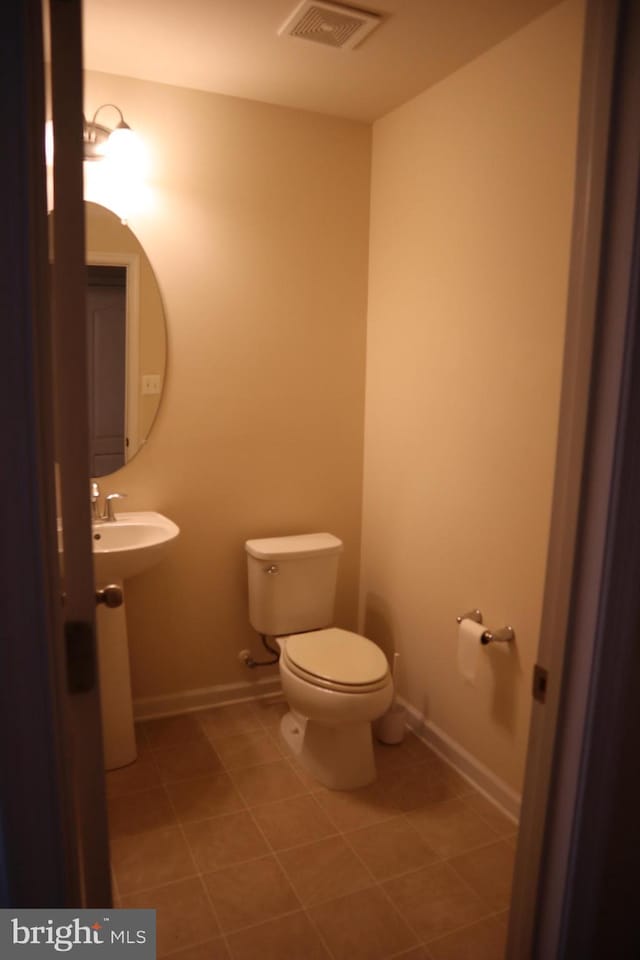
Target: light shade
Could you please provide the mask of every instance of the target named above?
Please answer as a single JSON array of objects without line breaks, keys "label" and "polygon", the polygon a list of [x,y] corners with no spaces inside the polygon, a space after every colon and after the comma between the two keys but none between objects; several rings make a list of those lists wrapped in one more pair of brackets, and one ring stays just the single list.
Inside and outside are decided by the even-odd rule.
[{"label": "light shade", "polygon": [[[113,104],[102,104],[95,112],[91,121],[85,121],[83,138],[85,162],[85,199],[99,203],[116,213],[125,224],[133,210],[139,206],[145,194],[146,154],[139,137],[124,120],[121,110]],[[96,123],[97,113],[106,108],[115,109],[121,119],[113,130]]]},{"label": "light shade", "polygon": [[[146,183],[147,165],[147,153],[139,136],[129,126],[124,119],[121,111],[115,104],[102,104],[95,112],[89,122],[84,117],[83,134],[84,171],[84,199],[101,205],[113,211],[125,224],[132,213],[145,209],[149,203],[149,190]],[[53,126],[50,120],[45,126],[45,154],[48,171],[47,192],[49,209],[53,208],[53,151],[54,145]],[[96,122],[97,114],[107,107],[117,111],[120,119],[116,127],[111,129]]]},{"label": "light shade", "polygon": [[[125,122],[121,109],[114,104],[107,103],[99,106],[94,113],[92,118],[89,122],[84,117],[83,136],[84,159],[89,161],[100,160],[106,155],[107,143],[117,130],[123,130],[130,131],[130,126]],[[97,123],[98,114],[105,109],[112,109],[116,111],[120,118],[115,130]]]}]

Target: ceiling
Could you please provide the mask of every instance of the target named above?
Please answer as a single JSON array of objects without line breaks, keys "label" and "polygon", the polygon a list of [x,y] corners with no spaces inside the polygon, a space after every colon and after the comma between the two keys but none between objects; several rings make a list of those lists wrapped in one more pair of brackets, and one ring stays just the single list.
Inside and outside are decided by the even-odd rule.
[{"label": "ceiling", "polygon": [[558,0],[369,0],[351,5],[382,14],[384,22],[353,51],[336,49],[310,41],[278,35],[277,31],[300,0],[83,0],[85,68],[251,99],[364,121],[373,121],[435,83],[557,4]]}]

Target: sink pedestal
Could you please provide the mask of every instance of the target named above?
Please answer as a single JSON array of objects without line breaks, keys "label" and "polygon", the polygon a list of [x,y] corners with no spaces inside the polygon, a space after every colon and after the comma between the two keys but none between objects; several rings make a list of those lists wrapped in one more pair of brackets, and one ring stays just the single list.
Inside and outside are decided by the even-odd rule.
[{"label": "sink pedestal", "polygon": [[[111,608],[99,605],[96,612],[97,643],[100,679],[100,690],[105,766],[108,771],[132,763],[136,758],[136,751],[124,591],[121,607]],[[143,573],[162,560],[180,532],[178,526],[162,514],[150,511],[117,514],[113,520],[94,523],[92,528],[93,542],[94,576],[97,589],[113,584],[123,587],[123,581]]]},{"label": "sink pedestal", "polygon": [[[109,608],[99,604],[96,611],[97,643],[100,683],[100,691],[105,769],[110,770],[130,764],[137,758],[136,748],[131,687],[125,604],[124,599],[121,607]],[[122,580],[111,578],[111,582],[123,587]]]}]

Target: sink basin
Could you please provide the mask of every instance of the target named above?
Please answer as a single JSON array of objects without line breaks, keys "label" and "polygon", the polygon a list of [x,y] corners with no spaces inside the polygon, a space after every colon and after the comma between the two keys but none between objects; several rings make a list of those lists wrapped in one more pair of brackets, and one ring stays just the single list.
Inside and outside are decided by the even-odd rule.
[{"label": "sink basin", "polygon": [[167,553],[180,531],[176,524],[160,513],[149,511],[117,513],[115,521],[96,522],[92,526],[92,539],[95,579],[97,585],[101,586],[112,580],[124,580],[142,573],[160,561]]}]

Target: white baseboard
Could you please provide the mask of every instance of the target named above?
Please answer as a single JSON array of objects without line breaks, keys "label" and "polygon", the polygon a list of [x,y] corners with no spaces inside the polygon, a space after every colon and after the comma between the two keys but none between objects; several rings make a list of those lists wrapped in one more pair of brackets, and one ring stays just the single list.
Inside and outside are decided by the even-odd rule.
[{"label": "white baseboard", "polygon": [[141,698],[133,701],[134,716],[136,720],[156,718],[249,700],[259,699],[281,693],[280,676],[274,676],[238,683],[217,685],[206,688],[184,691],[159,697]]},{"label": "white baseboard", "polygon": [[[522,797],[490,770],[434,724],[428,721],[410,704],[401,698],[397,699],[407,710],[409,728],[478,790],[484,794],[514,821],[518,821]],[[158,718],[229,704],[268,697],[281,694],[280,676],[274,676],[251,681],[219,685],[162,696],[138,699],[133,702],[135,720]]]},{"label": "white baseboard", "polygon": [[411,730],[478,790],[499,807],[503,812],[517,823],[519,819],[521,803],[521,796],[483,764],[435,725],[427,720],[410,704],[399,697],[398,699],[408,712],[408,725]]}]

